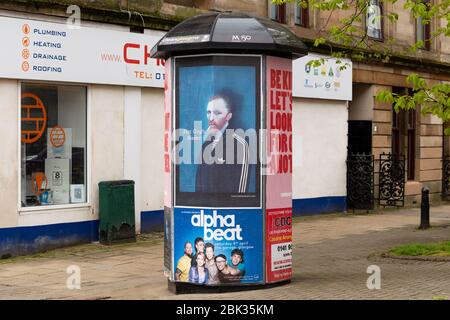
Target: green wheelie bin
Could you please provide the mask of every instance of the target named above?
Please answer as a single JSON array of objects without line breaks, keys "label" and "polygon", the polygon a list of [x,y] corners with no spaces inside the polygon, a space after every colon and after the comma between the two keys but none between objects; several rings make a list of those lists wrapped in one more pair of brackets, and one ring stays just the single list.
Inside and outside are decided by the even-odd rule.
[{"label": "green wheelie bin", "polygon": [[105,181],[99,182],[99,237],[100,243],[107,244],[111,244],[119,242],[129,242],[136,241],[135,224],[134,182],[131,180],[119,180],[117,181]]}]

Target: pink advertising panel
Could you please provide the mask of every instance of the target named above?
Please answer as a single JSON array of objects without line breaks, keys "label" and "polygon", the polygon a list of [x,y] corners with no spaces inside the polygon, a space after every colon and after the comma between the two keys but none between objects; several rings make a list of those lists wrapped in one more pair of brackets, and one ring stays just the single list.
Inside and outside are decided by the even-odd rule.
[{"label": "pink advertising panel", "polygon": [[290,208],[292,205],[292,61],[288,59],[267,56],[266,79],[267,86],[266,93],[267,109],[266,116],[267,138],[266,148],[267,152],[266,191],[266,209],[285,208]]},{"label": "pink advertising panel", "polygon": [[171,58],[165,62],[165,71],[164,92],[165,96],[164,103],[164,205],[169,208],[172,207],[172,197],[171,174],[171,146],[172,136],[171,132],[172,126],[171,110],[172,106],[172,72],[171,68],[172,62]]},{"label": "pink advertising panel", "polygon": [[266,177],[266,282],[270,283],[289,280],[292,274],[292,61],[288,59],[267,56],[266,73],[266,124],[267,130],[266,141],[266,162],[267,166]]}]

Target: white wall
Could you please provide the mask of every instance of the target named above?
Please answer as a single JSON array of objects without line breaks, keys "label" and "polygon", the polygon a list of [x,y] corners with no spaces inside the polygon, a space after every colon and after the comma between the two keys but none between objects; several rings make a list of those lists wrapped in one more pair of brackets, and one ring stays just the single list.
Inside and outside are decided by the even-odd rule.
[{"label": "white wall", "polygon": [[6,80],[0,79],[0,112],[2,120],[0,124],[1,150],[0,181],[0,228],[13,227],[17,225],[18,217],[17,213],[18,197],[18,188],[19,170],[18,166],[19,156],[18,145],[19,141],[18,128],[18,82],[14,80]]},{"label": "white wall", "polygon": [[294,163],[293,174],[293,199],[301,199],[331,196],[346,196],[346,167],[348,120],[347,101],[294,98],[293,103],[293,159]]},{"label": "white wall", "polygon": [[150,211],[163,209],[164,167],[164,146],[163,142],[164,134],[164,90],[152,88],[142,88],[141,113],[142,111],[141,124],[142,131],[141,148],[141,203],[140,205],[141,211]]},{"label": "white wall", "polygon": [[135,183],[134,188],[135,210],[135,230],[139,233],[141,228],[140,215],[141,171],[141,140],[142,136],[141,125],[141,87],[125,87],[124,96],[124,179],[133,180]]},{"label": "white wall", "polygon": [[96,85],[91,85],[91,102],[90,117],[92,150],[90,160],[88,155],[88,159],[92,166],[92,175],[91,192],[93,208],[95,213],[95,217],[98,218],[98,183],[102,181],[123,179],[124,167],[124,87],[120,86]]}]

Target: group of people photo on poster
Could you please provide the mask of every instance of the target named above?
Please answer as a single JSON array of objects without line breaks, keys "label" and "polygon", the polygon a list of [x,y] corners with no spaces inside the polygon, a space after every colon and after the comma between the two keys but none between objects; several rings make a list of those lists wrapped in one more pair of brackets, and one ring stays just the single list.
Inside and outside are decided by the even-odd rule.
[{"label": "group of people photo on poster", "polygon": [[262,257],[263,247],[263,239],[260,230],[262,226],[262,218],[261,209],[209,209],[187,208],[174,208],[174,263],[173,267],[175,280],[177,281],[208,285],[237,284],[263,282],[263,261]]},{"label": "group of people photo on poster", "polygon": [[177,262],[175,274],[175,279],[181,281],[202,284],[206,284],[213,285],[221,283],[226,283],[239,282],[244,277],[245,273],[244,252],[238,248],[233,249],[229,261],[224,254],[215,255],[215,245],[209,242],[205,244],[203,238],[199,237],[194,240],[195,248],[195,254],[193,254],[193,246],[191,242],[187,241],[184,245],[184,254]]}]

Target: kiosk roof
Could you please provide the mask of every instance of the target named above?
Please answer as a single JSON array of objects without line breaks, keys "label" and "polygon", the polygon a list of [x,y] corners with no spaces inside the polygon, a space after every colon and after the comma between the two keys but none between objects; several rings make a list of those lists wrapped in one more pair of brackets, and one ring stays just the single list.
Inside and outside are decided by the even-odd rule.
[{"label": "kiosk roof", "polygon": [[248,14],[239,12],[212,12],[187,19],[176,26],[165,35],[152,49],[151,54],[152,58],[167,58],[173,56],[192,54],[215,53],[259,53],[292,58],[296,58],[307,54],[308,48],[294,33],[284,26],[267,18],[252,16]]}]

